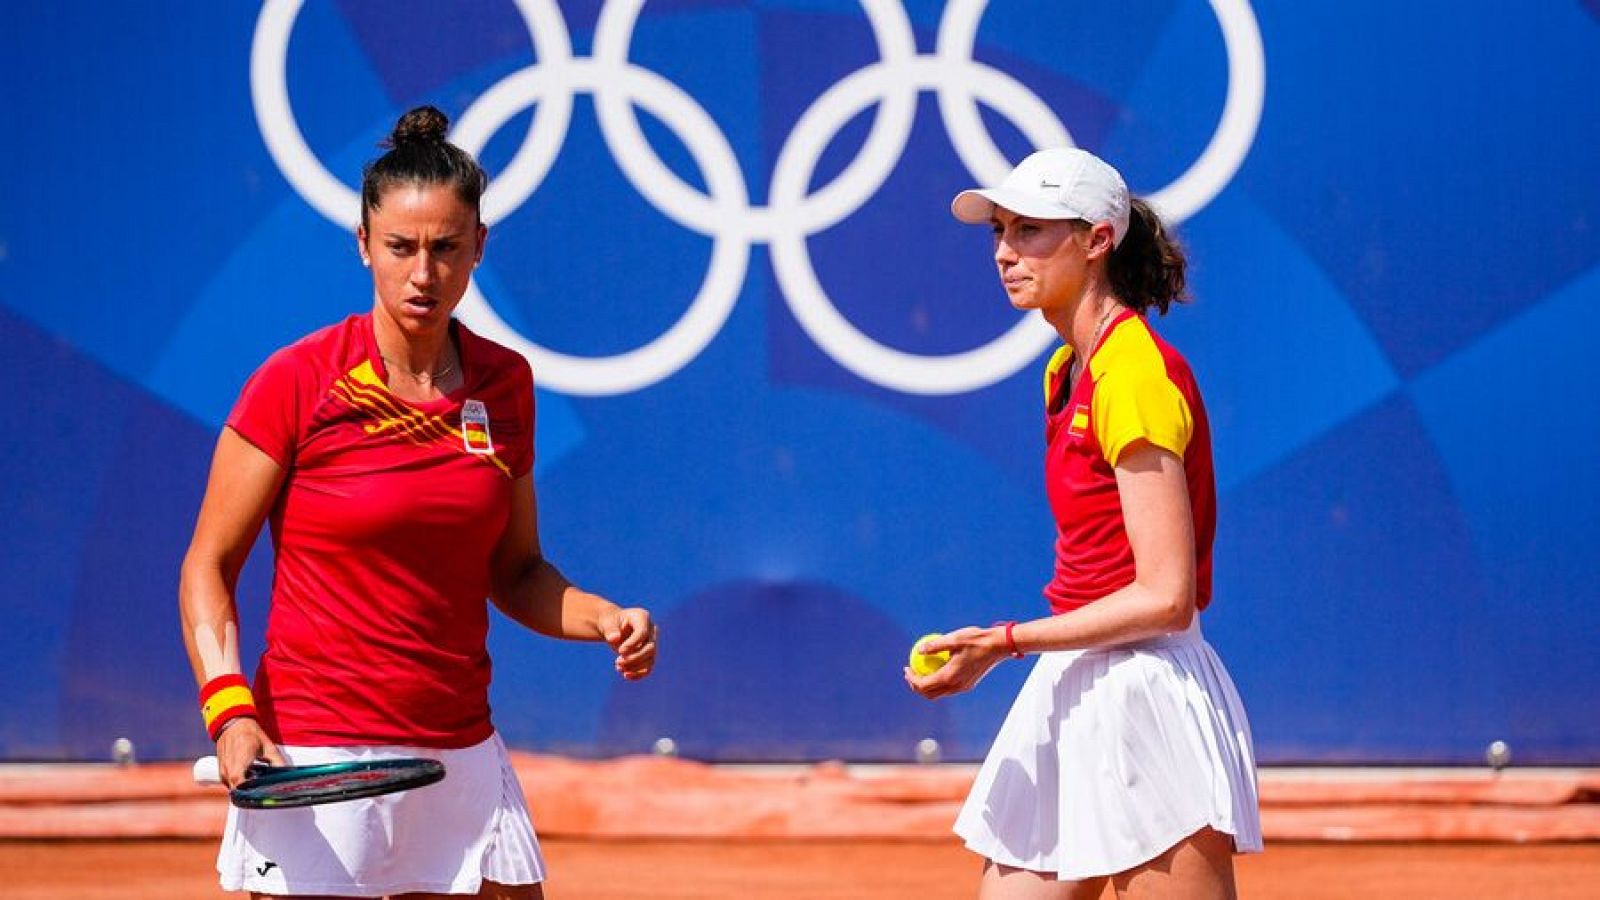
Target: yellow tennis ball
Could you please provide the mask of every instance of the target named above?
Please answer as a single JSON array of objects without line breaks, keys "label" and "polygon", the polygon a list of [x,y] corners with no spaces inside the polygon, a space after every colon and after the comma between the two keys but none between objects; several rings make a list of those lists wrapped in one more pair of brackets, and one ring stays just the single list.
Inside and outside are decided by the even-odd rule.
[{"label": "yellow tennis ball", "polygon": [[945,665],[951,659],[949,650],[928,654],[920,652],[922,645],[926,642],[943,637],[941,633],[930,633],[924,635],[916,640],[913,645],[909,657],[909,666],[914,673],[920,676],[930,675]]}]

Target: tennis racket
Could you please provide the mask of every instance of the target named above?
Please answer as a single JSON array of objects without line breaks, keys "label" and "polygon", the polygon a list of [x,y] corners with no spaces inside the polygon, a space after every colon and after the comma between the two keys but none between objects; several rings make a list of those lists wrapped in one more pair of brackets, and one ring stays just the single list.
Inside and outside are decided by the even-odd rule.
[{"label": "tennis racket", "polygon": [[[353,761],[315,765],[278,767],[259,762],[251,766],[245,780],[229,792],[230,801],[237,807],[249,809],[282,809],[324,804],[377,796],[417,788],[438,782],[445,777],[445,767],[437,760],[421,758],[391,758],[379,760]],[[221,784],[219,768],[215,755],[197,759],[193,769],[194,780],[201,784]]]}]

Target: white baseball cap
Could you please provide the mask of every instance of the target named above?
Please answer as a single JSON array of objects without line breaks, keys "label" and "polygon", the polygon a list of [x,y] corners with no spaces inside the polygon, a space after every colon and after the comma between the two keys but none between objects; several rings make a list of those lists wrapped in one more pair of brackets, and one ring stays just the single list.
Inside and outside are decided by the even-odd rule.
[{"label": "white baseball cap", "polygon": [[1017,165],[996,188],[962,190],[951,203],[951,211],[957,219],[970,224],[987,224],[997,206],[1029,218],[1052,220],[1073,219],[1113,225],[1114,246],[1120,245],[1128,229],[1130,198],[1124,179],[1112,166],[1090,153],[1078,148],[1053,148],[1034,152]]}]

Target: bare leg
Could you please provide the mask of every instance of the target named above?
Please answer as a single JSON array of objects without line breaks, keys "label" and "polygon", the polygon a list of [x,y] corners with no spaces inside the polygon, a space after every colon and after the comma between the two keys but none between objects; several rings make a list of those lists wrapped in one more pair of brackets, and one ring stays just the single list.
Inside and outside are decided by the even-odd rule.
[{"label": "bare leg", "polygon": [[1078,881],[1058,881],[1054,875],[1001,865],[986,859],[979,890],[979,900],[1093,900],[1100,897],[1107,882],[1104,877]]},{"label": "bare leg", "polygon": [[[520,885],[505,885],[485,879],[479,892],[473,896],[482,900],[543,900],[542,884]],[[410,893],[396,896],[393,900],[460,900],[460,895],[451,895],[428,893]]]},{"label": "bare leg", "polygon": [[1162,898],[1181,898],[1187,900],[1231,900],[1237,896],[1232,865],[1233,841],[1231,836],[1206,827],[1189,836],[1158,857],[1143,865],[1118,874],[1112,880],[1119,900],[1158,900]]}]

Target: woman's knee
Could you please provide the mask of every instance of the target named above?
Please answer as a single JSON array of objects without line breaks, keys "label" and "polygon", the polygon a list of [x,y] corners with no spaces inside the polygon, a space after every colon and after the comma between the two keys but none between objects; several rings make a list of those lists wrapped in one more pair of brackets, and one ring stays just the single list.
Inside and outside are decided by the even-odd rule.
[{"label": "woman's knee", "polygon": [[1112,881],[1119,898],[1134,900],[1140,898],[1217,898],[1225,900],[1236,896],[1232,865],[1234,846],[1232,836],[1207,826],[1193,833],[1153,860],[1115,876]]},{"label": "woman's knee", "polygon": [[1076,881],[1059,880],[1054,874],[1002,865],[986,859],[979,894],[980,900],[1092,900],[1101,896],[1107,879],[1103,877]]}]

